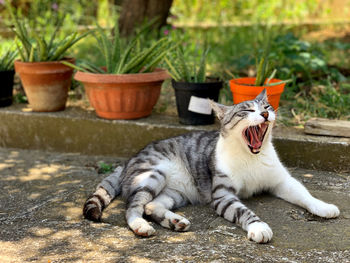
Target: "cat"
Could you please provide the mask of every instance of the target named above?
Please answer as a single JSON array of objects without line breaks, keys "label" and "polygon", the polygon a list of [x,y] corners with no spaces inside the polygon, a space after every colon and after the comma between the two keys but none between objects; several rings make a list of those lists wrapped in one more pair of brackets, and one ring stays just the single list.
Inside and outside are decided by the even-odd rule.
[{"label": "cat", "polygon": [[301,183],[292,177],[279,160],[271,141],[271,134],[276,115],[274,109],[269,105],[265,88],[255,99],[231,106],[226,106],[210,101],[211,106],[222,126],[219,131],[198,131],[159,141],[153,142],[148,145],[122,166],[117,167],[115,171],[101,182],[94,193],[86,200],[83,210],[84,217],[94,221],[100,221],[104,208],[120,193],[126,201],[126,221],[131,230],[137,235],[146,237],[155,234],[155,229],[143,218],[144,214],[149,216],[152,220],[164,227],[177,231],[187,231],[190,227],[190,222],[186,218],[170,211],[188,204],[211,204],[217,214],[234,223],[241,226],[247,233],[248,239],[260,243],[266,243],[270,241],[273,235],[271,228],[241,202],[241,198],[246,198],[263,191],[267,191],[276,196],[289,202],[303,207],[313,214],[326,218],[335,218],[341,213],[335,205],[326,203],[313,197]]}]

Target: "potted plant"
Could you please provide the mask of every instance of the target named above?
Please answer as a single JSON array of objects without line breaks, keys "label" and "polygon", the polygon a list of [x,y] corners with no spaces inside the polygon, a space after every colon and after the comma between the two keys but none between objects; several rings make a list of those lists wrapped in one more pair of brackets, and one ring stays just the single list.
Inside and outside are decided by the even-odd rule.
[{"label": "potted plant", "polygon": [[62,39],[58,37],[62,25],[64,21],[64,17],[58,17],[55,24],[55,28],[46,40],[45,36],[45,32],[38,32],[33,28],[29,28],[26,22],[20,21],[9,2],[8,6],[14,26],[14,32],[16,36],[15,43],[21,59],[14,62],[16,72],[18,73],[22,83],[30,105],[33,111],[48,112],[64,110],[66,103],[71,82],[71,78],[73,73],[73,69],[61,63],[61,61],[68,61],[73,64],[75,59],[65,57],[66,51],[82,38],[91,32],[89,32],[79,35],[75,32]]},{"label": "potted plant", "polygon": [[208,48],[203,52],[198,66],[189,64],[185,59],[184,53],[182,48],[178,47],[172,58],[168,57],[165,61],[168,67],[168,71],[172,78],[172,85],[175,91],[177,109],[179,117],[179,121],[181,124],[192,125],[204,125],[213,124],[215,120],[214,115],[210,106],[208,98],[218,102],[219,92],[223,85],[223,82],[216,78],[210,78],[206,76],[206,59],[208,52]]},{"label": "potted plant", "polygon": [[170,76],[165,70],[156,68],[171,47],[168,39],[164,38],[158,40],[149,47],[144,47],[140,42],[140,35],[137,35],[132,39],[128,41],[120,38],[118,25],[115,24],[113,36],[108,36],[98,24],[95,36],[97,42],[97,46],[102,54],[104,65],[101,67],[90,62],[84,61],[80,62],[79,65],[74,65],[69,62],[64,62],[64,64],[76,69],[75,79],[83,83],[85,89],[91,106],[95,109],[97,116],[108,119],[134,119],[149,116],[159,97],[162,82]]},{"label": "potted plant", "polygon": [[264,59],[262,59],[259,64],[257,73],[257,77],[253,77],[235,78],[230,80],[230,88],[233,95],[233,99],[234,105],[244,101],[249,100],[253,100],[257,95],[261,93],[263,89],[266,89],[269,102],[273,108],[277,111],[279,105],[280,97],[284,90],[285,84],[291,82],[291,80],[283,80],[275,79],[276,69],[269,76],[267,73],[268,71]]},{"label": "potted plant", "polygon": [[13,89],[14,71],[14,61],[17,55],[17,51],[16,51],[9,49],[0,49],[0,79],[2,80],[2,84],[0,88],[0,107],[4,107],[8,106],[12,104]]},{"label": "potted plant", "polygon": [[243,101],[249,100],[253,100],[257,95],[261,93],[263,89],[266,89],[269,102],[273,108],[277,111],[279,105],[280,97],[284,90],[285,84],[290,82],[293,80],[280,80],[274,78],[277,71],[275,68],[272,72],[268,58],[270,47],[270,36],[271,35],[267,34],[264,50],[259,62],[257,65],[257,72],[256,77],[233,78],[229,82],[231,91],[233,95],[233,101],[235,105]]}]

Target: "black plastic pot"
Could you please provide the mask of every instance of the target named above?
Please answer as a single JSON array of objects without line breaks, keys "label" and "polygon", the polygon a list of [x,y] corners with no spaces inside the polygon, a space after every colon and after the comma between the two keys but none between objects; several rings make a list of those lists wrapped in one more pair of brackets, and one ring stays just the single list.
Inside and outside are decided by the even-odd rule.
[{"label": "black plastic pot", "polygon": [[[212,100],[218,101],[219,92],[223,85],[223,82],[216,79],[208,79],[208,81],[204,83],[199,83],[177,82],[172,79],[172,85],[175,91],[177,110],[178,110],[179,120],[181,124],[192,125],[206,125],[213,124],[215,120],[214,114],[211,109],[207,109],[208,106],[205,105],[207,97]],[[192,107],[195,103],[199,103],[198,107]],[[204,111],[201,111],[201,102],[203,106]],[[198,110],[193,111],[194,108],[200,109]],[[191,106],[189,111],[190,102],[191,102]]]},{"label": "black plastic pot", "polygon": [[9,70],[11,71],[0,71],[0,107],[4,107],[8,106],[12,104],[13,91],[14,73],[15,73],[14,70]]}]

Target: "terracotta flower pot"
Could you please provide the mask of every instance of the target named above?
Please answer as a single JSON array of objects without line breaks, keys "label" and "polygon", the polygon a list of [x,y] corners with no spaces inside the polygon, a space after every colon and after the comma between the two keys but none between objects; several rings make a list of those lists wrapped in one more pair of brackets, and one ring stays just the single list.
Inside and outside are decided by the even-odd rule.
[{"label": "terracotta flower pot", "polygon": [[157,69],[153,72],[149,73],[127,74],[101,74],[87,73],[78,71],[73,78],[83,83],[91,105],[95,109],[97,116],[108,119],[136,119],[150,115],[154,106],[159,98],[162,82],[169,77],[168,73],[162,69]]},{"label": "terracotta flower pot", "polygon": [[[233,94],[233,101],[235,105],[241,102],[249,100],[253,100],[265,87],[267,91],[268,100],[272,107],[277,111],[279,105],[280,97],[284,90],[285,83],[280,84],[275,86],[254,86],[256,78],[254,77],[248,77],[244,78],[239,78],[230,80],[230,87]],[[270,83],[280,82],[282,80],[276,79],[271,79]]]},{"label": "terracotta flower pot", "polygon": [[[15,63],[15,70],[19,75],[21,80],[30,105],[33,111],[44,112],[60,111],[65,109],[69,88],[70,88],[73,69],[60,63],[60,61],[44,62],[22,62],[17,60]],[[67,61],[74,64],[74,59],[69,58]]]}]

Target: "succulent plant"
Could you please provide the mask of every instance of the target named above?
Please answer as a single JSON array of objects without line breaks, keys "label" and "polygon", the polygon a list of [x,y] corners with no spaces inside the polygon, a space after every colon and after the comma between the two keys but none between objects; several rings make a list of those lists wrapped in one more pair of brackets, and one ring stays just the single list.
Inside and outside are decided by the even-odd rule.
[{"label": "succulent plant", "polygon": [[199,65],[193,64],[186,62],[184,52],[181,46],[178,46],[172,57],[169,56],[164,59],[167,65],[169,73],[174,80],[178,82],[179,81],[189,82],[196,83],[204,83],[206,80],[206,60],[209,49],[205,49],[202,54],[200,60]]},{"label": "succulent plant", "polygon": [[11,50],[10,48],[6,49],[0,48],[0,71],[6,71],[13,70],[14,66],[14,61],[18,54],[17,50]]},{"label": "succulent plant", "polygon": [[10,1],[7,1],[7,8],[9,11],[14,28],[13,30],[16,36],[15,41],[17,48],[19,54],[22,61],[26,62],[49,61],[59,61],[64,57],[67,50],[80,40],[92,32],[89,31],[79,35],[76,31],[63,39],[58,39],[58,34],[62,26],[65,17],[63,16],[57,19],[54,31],[51,34],[47,41],[45,34],[41,34],[33,28],[29,28],[28,23],[19,19],[13,7],[11,6]]},{"label": "succulent plant", "polygon": [[96,34],[93,35],[96,38],[97,46],[104,58],[104,69],[86,61],[80,61],[78,66],[65,61],[64,64],[83,72],[114,74],[123,74],[152,72],[158,66],[169,51],[174,48],[174,47],[167,38],[161,38],[149,47],[141,49],[140,36],[143,32],[142,30],[132,39],[128,41],[124,41],[120,36],[118,24],[116,23],[114,26],[113,34],[111,36],[107,35],[103,29],[97,24]]},{"label": "succulent plant", "polygon": [[277,82],[271,83],[270,82],[274,77],[277,71],[276,69],[271,70],[271,66],[270,63],[268,59],[269,54],[271,45],[271,31],[267,30],[265,38],[265,42],[263,43],[264,47],[263,48],[263,52],[260,58],[260,60],[257,64],[257,72],[256,77],[255,86],[274,86],[279,85],[283,83],[288,83],[292,81],[291,79],[281,81]]}]

